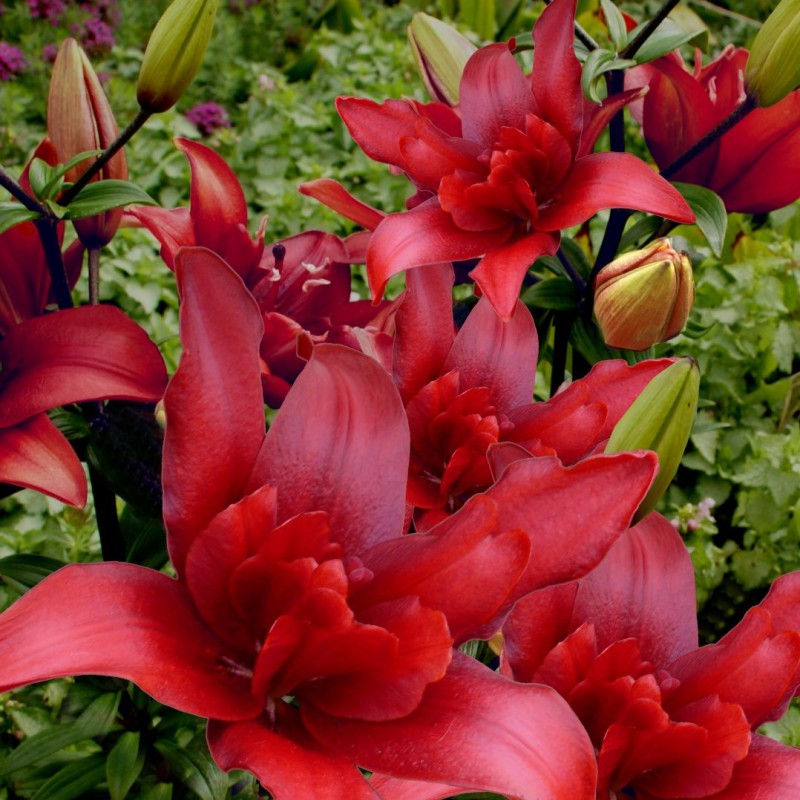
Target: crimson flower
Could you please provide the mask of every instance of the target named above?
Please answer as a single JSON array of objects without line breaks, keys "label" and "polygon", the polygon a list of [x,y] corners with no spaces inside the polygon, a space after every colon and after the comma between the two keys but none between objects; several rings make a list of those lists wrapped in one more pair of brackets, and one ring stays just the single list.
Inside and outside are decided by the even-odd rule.
[{"label": "crimson flower", "polygon": [[[755,109],[711,146],[674,174],[673,179],[708,187],[721,196],[728,211],[763,213],[785,206],[800,197],[800,91],[795,91],[773,106]],[[659,167],[664,169],[725,118],[745,99],[743,73],[748,56],[748,50],[727,46],[718,57],[704,67],[698,50],[693,71],[688,71],[679,53],[674,53],[629,71],[626,76],[626,87],[649,86],[643,101],[631,107],[642,125],[647,145]]]},{"label": "crimson flower", "polygon": [[771,741],[753,731],[764,722],[780,718],[800,684],[800,572],[777,579],[763,602],[748,612],[742,621],[716,644],[698,648],[693,569],[681,537],[663,517],[652,514],[618,540],[598,568],[579,581],[535,592],[517,603],[504,628],[503,671],[517,680],[553,685],[585,724],[597,752],[598,770],[597,799],[674,800],[699,797],[710,800],[785,800],[800,794],[800,751]]},{"label": "crimson flower", "polygon": [[336,345],[319,345],[265,435],[259,356],[263,316],[239,277],[216,255],[202,248],[186,248],[176,256],[184,353],[165,396],[167,422],[163,460],[164,512],[170,556],[178,579],[135,565],[111,563],[68,566],[45,579],[0,617],[0,689],[69,674],[105,674],[130,679],[161,702],[208,718],[211,752],[223,768],[248,767],[277,798],[379,798],[355,765],[406,779],[448,783],[522,798],[591,799],[595,780],[591,747],[576,718],[550,688],[513,684],[453,649],[469,638],[494,632],[519,593],[586,574],[628,526],[655,473],[655,458],[647,452],[595,457],[567,470],[554,458],[531,459],[508,466],[499,482],[426,535],[403,535],[409,430],[401,400],[384,368],[359,352]]},{"label": "crimson flower", "polygon": [[621,361],[604,362],[546,403],[532,403],[538,352],[537,332],[530,311],[518,300],[512,319],[503,322],[485,297],[480,299],[457,334],[452,323],[452,266],[444,264],[407,274],[407,288],[395,316],[393,375],[406,407],[411,435],[411,449],[407,501],[413,507],[416,530],[425,530],[457,509],[475,493],[487,490],[506,463],[532,456],[556,456],[568,466],[601,449],[619,419],[650,380],[673,362],[669,359],[650,360],[631,367]]},{"label": "crimson flower", "polygon": [[247,231],[247,207],[242,188],[235,174],[220,156],[207,146],[184,139],[176,139],[177,146],[188,158],[192,174],[190,208],[165,209],[153,207],[130,208],[129,216],[148,229],[160,241],[162,258],[172,270],[180,247],[202,246],[214,252],[239,274],[256,299],[262,312],[265,330],[261,348],[264,397],[269,406],[279,407],[290,387],[305,365],[305,359],[298,356],[298,337],[307,337],[313,344],[328,341],[346,344],[357,349],[375,347],[386,350],[390,341],[386,304],[379,309],[372,308],[368,302],[350,302],[350,264],[363,260],[364,234],[357,234],[344,240],[323,231],[306,231],[265,247],[261,229],[254,240]]},{"label": "crimson flower", "polygon": [[498,43],[481,48],[469,59],[461,79],[459,111],[438,103],[423,105],[410,101],[390,100],[380,105],[366,99],[338,98],[337,107],[352,136],[368,156],[405,172],[418,190],[409,212],[388,215],[375,229],[367,250],[367,271],[374,296],[380,296],[389,277],[410,268],[433,263],[483,257],[471,275],[499,314],[506,319],[512,315],[524,273],[537,257],[557,251],[561,229],[584,222],[599,210],[621,206],[656,213],[679,222],[694,222],[694,216],[676,190],[630,153],[590,153],[604,122],[632,97],[626,94],[585,121],[580,66],[573,49],[574,0],[556,0],[543,11],[534,28],[535,66],[531,77],[524,74],[506,44]]}]

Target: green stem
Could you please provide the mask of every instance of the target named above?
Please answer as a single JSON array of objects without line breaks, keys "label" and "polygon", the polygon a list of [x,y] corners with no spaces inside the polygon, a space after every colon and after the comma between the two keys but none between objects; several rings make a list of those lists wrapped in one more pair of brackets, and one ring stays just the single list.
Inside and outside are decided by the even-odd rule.
[{"label": "green stem", "polygon": [[102,556],[104,561],[124,561],[126,554],[118,517],[116,505],[116,497],[97,469],[89,462],[89,473],[96,517],[101,545]]},{"label": "green stem", "polygon": [[69,204],[78,194],[103,168],[146,122],[153,113],[140,109],[132,121],[97,159],[58,200],[59,204],[65,206]]},{"label": "green stem", "polygon": [[566,372],[566,364],[568,352],[569,337],[572,325],[572,316],[565,314],[560,314],[555,316],[554,325],[554,334],[553,355],[551,365],[550,397],[553,397],[564,380]]},{"label": "green stem", "polygon": [[91,305],[95,305],[99,304],[99,266],[100,248],[93,247],[88,249],[87,257],[89,276],[89,301]]}]

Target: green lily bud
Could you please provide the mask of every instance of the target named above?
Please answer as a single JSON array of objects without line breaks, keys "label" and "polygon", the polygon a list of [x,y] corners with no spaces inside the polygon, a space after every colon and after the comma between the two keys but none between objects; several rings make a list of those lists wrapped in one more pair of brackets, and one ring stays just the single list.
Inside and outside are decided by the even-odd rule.
[{"label": "green lily bud", "polygon": [[800,50],[797,45],[800,38],[800,0],[781,0],[762,26],[754,41],[745,69],[744,81],[747,94],[755,98],[761,107],[775,104],[800,85]]},{"label": "green lily bud", "polygon": [[[66,163],[75,156],[88,150],[103,150],[109,147],[120,134],[113,112],[86,54],[74,39],[68,38],[62,44],[54,62],[47,107],[47,131],[61,163]],[[114,209],[101,214],[73,222],[79,237],[86,247],[101,247],[112,239],[121,219],[123,209]],[[128,175],[125,156],[121,150],[113,156],[93,180],[127,180]],[[92,156],[68,171],[65,176],[67,181],[74,182],[95,162]]]},{"label": "green lily bud", "polygon": [[652,450],[658,455],[659,471],[653,484],[636,513],[634,520],[638,521],[650,512],[667,489],[678,468],[692,430],[698,404],[700,376],[697,364],[692,358],[684,358],[677,361],[650,381],[619,421],[614,428],[605,449],[606,454],[635,450]]},{"label": "green lily bud", "polygon": [[422,12],[416,12],[408,28],[409,38],[421,76],[429,93],[433,99],[452,106],[458,103],[460,79],[467,61],[478,48],[456,30],[447,24]]},{"label": "green lily bud", "polygon": [[159,20],[149,39],[137,84],[137,100],[143,110],[153,113],[166,111],[175,104],[195,77],[206,51],[218,5],[218,0],[174,0]]},{"label": "green lily bud", "polygon": [[594,313],[605,342],[610,347],[640,351],[678,335],[684,327],[694,301],[694,285],[690,260],[685,253],[675,251],[668,239],[659,239],[646,248],[624,254],[600,270],[595,281]]}]

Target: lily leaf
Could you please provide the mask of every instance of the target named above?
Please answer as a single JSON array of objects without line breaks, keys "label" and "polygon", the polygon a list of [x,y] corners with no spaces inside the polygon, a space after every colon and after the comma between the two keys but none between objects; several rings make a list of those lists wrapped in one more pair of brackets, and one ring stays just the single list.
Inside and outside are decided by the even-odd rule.
[{"label": "lily leaf", "polygon": [[20,223],[38,218],[40,216],[37,212],[29,210],[17,202],[4,202],[0,204],[0,234],[1,234]]},{"label": "lily leaf", "polygon": [[587,98],[596,103],[600,103],[605,95],[604,82],[603,75],[608,72],[627,68],[635,65],[636,61],[629,59],[619,59],[612,51],[597,49],[590,52],[583,67],[581,83],[584,94]]},{"label": "lily leaf", "polygon": [[559,276],[542,280],[527,289],[524,293],[522,299],[529,307],[556,310],[573,310],[577,307],[578,295],[575,285],[569,278]]},{"label": "lily leaf", "polygon": [[50,180],[43,186],[41,197],[46,198],[51,198],[55,196],[60,189],[63,182],[62,180],[66,173],[74,167],[88,159],[101,154],[102,150],[95,149],[80,152],[74,156],[65,163],[49,167],[50,175]]},{"label": "lily leaf", "polygon": [[94,216],[109,210],[130,204],[145,205],[157,205],[156,201],[142,189],[130,182],[119,180],[104,180],[87,185],[68,206],[64,215],[64,219],[75,219]]},{"label": "lily leaf", "polygon": [[627,31],[624,17],[615,4],[609,0],[601,0],[601,5],[605,18],[611,40],[618,52],[623,49],[627,41]]},{"label": "lily leaf", "polygon": [[145,755],[144,751],[140,749],[140,734],[136,732],[127,732],[122,734],[117,742],[109,753],[106,764],[106,777],[110,796],[112,800],[124,800],[143,768]]},{"label": "lily leaf", "polygon": [[92,790],[105,780],[105,754],[98,753],[67,765],[50,777],[32,796],[31,800],[74,800],[89,795]]},{"label": "lily leaf", "polygon": [[[648,63],[685,44],[690,43],[704,50],[708,39],[708,29],[699,29],[687,31],[670,19],[665,19],[650,36],[639,49],[635,55],[634,59],[637,64]],[[628,43],[634,40],[643,25],[639,25],[635,29],[628,33]]]},{"label": "lily leaf", "polygon": [[715,256],[720,257],[726,233],[728,218],[724,204],[721,198],[710,189],[698,185],[675,182],[674,186],[682,195],[696,216],[696,224],[704,235]]},{"label": "lily leaf", "polygon": [[30,554],[16,554],[0,559],[0,578],[14,583],[25,589],[30,588],[59,568],[65,566],[63,562],[42,556]]},{"label": "lily leaf", "polygon": [[194,750],[190,752],[163,738],[155,743],[155,747],[167,761],[174,774],[202,800],[224,800],[227,793],[227,780],[224,773],[215,765],[208,754]]}]

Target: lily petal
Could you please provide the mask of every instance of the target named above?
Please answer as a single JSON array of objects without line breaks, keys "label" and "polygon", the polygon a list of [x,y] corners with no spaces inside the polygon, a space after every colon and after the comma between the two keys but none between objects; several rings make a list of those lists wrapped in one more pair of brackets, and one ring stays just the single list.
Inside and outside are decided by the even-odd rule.
[{"label": "lily petal", "polygon": [[[182,573],[187,550],[194,539],[220,511],[242,498],[265,433],[259,352],[263,327],[258,307],[237,274],[216,254],[201,248],[186,248],[177,255],[176,269],[181,300],[181,331],[184,353],[165,397],[168,424],[164,448],[164,515],[168,532],[170,557],[178,573]],[[219,325],[220,318],[227,320],[224,326]]]},{"label": "lily petal", "polygon": [[33,489],[75,506],[84,506],[87,498],[87,487],[84,471],[74,451],[66,439],[45,414],[39,414],[10,428],[0,429],[0,482]]},{"label": "lily petal", "polygon": [[399,778],[439,782],[512,796],[521,800],[593,800],[595,779],[595,758],[586,733],[562,699],[551,688],[511,683],[477,662],[458,653],[446,677],[428,688],[420,706],[412,715],[393,721],[371,723],[327,717],[309,706],[301,710],[305,724],[316,738],[361,763],[364,767]]},{"label": "lily petal", "polygon": [[357,224],[369,230],[374,230],[386,215],[382,212],[357,199],[351,194],[338,182],[332,179],[322,178],[301,184],[298,189],[301,194],[312,197]]},{"label": "lily petal", "polygon": [[251,490],[268,483],[278,489],[279,521],[284,520],[310,509],[328,512],[333,540],[342,543],[347,554],[356,554],[365,547],[396,535],[403,529],[409,446],[408,424],[400,398],[389,376],[373,359],[340,345],[320,345],[314,349],[311,359],[293,386],[267,435],[251,480]]},{"label": "lily petal", "polygon": [[47,409],[74,402],[111,398],[147,401],[160,399],[166,384],[166,371],[160,355],[143,330],[118,309],[108,306],[85,306],[34,318],[12,327],[0,343],[0,363],[3,369],[0,379],[0,426],[10,426]]},{"label": "lily petal", "polygon": [[129,679],[158,701],[189,713],[226,720],[244,719],[258,714],[258,701],[250,694],[250,679],[231,668],[226,657],[226,647],[200,620],[184,587],[179,582],[153,570],[122,563],[70,565],[47,577],[0,616],[0,691],[43,680],[78,674],[99,674]]},{"label": "lily petal", "polygon": [[160,255],[162,259],[170,269],[174,271],[174,262],[176,254],[181,247],[192,247],[196,245],[195,234],[188,208],[167,209],[156,207],[143,207],[132,207],[125,212],[128,218],[133,217],[138,225],[145,227],[157,239],[161,246]]}]

